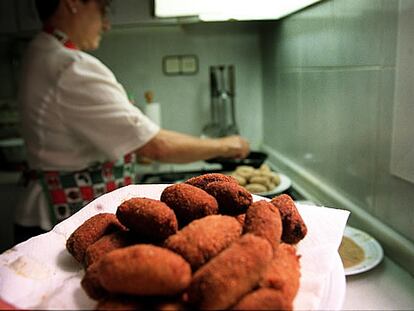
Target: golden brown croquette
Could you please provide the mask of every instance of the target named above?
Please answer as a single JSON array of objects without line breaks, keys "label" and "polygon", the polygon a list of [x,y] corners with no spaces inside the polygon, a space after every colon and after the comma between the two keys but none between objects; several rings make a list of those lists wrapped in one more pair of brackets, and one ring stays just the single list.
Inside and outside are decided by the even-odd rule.
[{"label": "golden brown croquette", "polygon": [[209,174],[205,174],[191,178],[185,181],[185,183],[189,184],[202,189],[205,190],[205,188],[209,183],[217,181],[221,181],[234,183],[238,184],[237,180],[234,177],[218,173],[207,173]]},{"label": "golden brown croquette", "polygon": [[234,241],[240,237],[242,228],[238,222],[234,217],[221,215],[211,215],[194,221],[179,231],[174,235],[170,236],[165,242],[165,247],[179,254],[190,263],[193,270],[194,271],[207,262],[228,246]]},{"label": "golden brown croquette", "polygon": [[250,205],[246,213],[243,229],[243,233],[251,233],[264,238],[268,240],[272,246],[273,250],[275,251],[280,243],[282,232],[282,223],[281,218],[279,212],[275,206],[269,202],[264,200],[260,200],[255,202]]},{"label": "golden brown croquette", "polygon": [[157,295],[166,295],[170,296],[179,294],[188,286],[191,280],[191,266],[181,256],[167,249],[148,244],[138,244],[107,253],[98,263],[99,277],[100,283],[108,292],[121,294],[138,295],[147,295],[152,296]]},{"label": "golden brown croquette", "polygon": [[121,223],[134,232],[145,237],[156,240],[163,240],[177,231],[178,225],[174,211],[164,203],[157,200],[146,198],[131,198],[120,205],[116,211],[116,215]]},{"label": "golden brown croquette", "polygon": [[66,243],[66,247],[69,252],[78,262],[83,263],[84,259],[85,253],[88,247],[99,239],[104,235],[118,230],[125,230],[125,227],[121,225],[117,218],[114,214],[110,213],[103,213],[95,215],[87,220],[81,225],[71,234]]},{"label": "golden brown croquette", "polygon": [[99,300],[96,306],[95,310],[109,311],[110,310],[138,310],[149,310],[148,306],[143,302],[141,301],[140,297],[129,296],[123,295],[110,295],[112,296],[105,297]]},{"label": "golden brown croquette", "polygon": [[203,309],[224,309],[228,308],[237,302],[246,294],[256,287],[261,277],[261,275],[272,258],[272,249],[268,241],[264,239],[251,234],[245,234],[238,240],[233,243],[197,271],[194,275],[188,290],[188,295],[189,303],[196,307]]},{"label": "golden brown croquette", "polygon": [[260,282],[260,286],[276,289],[281,291],[284,297],[288,300],[293,301],[298,291],[300,282],[300,266],[299,257],[296,253],[296,250],[291,244],[281,243],[276,251],[272,260],[265,271]]},{"label": "golden brown croquette", "polygon": [[147,296],[147,297],[120,295],[113,295],[100,300],[96,306],[96,310],[151,310],[156,311],[169,310],[173,311],[177,310],[186,310],[183,302],[178,299],[180,298],[170,297],[157,297]]},{"label": "golden brown croquette", "polygon": [[97,263],[90,265],[86,270],[84,275],[81,281],[81,286],[90,298],[97,300],[102,298],[108,296],[108,292],[104,289],[100,283],[99,278],[99,274],[98,267]]},{"label": "golden brown croquette", "polygon": [[305,237],[307,233],[307,228],[302,218],[299,213],[293,200],[288,194],[283,194],[272,198],[271,203],[278,208],[281,216],[283,226],[282,239],[285,243],[293,244],[297,243]]},{"label": "golden brown croquette", "polygon": [[195,219],[198,219],[210,215],[218,213],[218,205],[216,199],[203,190],[189,184],[182,183],[180,184],[175,184],[165,188],[161,195],[160,200],[165,203],[174,210],[180,227],[183,227]]},{"label": "golden brown croquette", "polygon": [[261,288],[249,293],[242,298],[237,304],[232,307],[233,310],[293,310],[293,305],[291,300],[286,299],[281,291],[276,290],[269,288]]},{"label": "golden brown croquette", "polygon": [[84,260],[87,267],[99,260],[105,254],[113,250],[124,247],[134,244],[134,240],[131,233],[128,231],[118,231],[110,234],[105,235],[97,241],[89,246],[86,251]]},{"label": "golden brown croquette", "polygon": [[244,213],[245,214],[241,214],[234,216],[239,223],[243,226],[244,224],[246,214]]},{"label": "golden brown croquette", "polygon": [[219,206],[219,212],[222,214],[235,216],[246,212],[247,208],[249,207],[253,200],[252,194],[243,187],[235,183],[219,181],[215,181],[208,184],[205,189],[209,194],[216,198]]}]

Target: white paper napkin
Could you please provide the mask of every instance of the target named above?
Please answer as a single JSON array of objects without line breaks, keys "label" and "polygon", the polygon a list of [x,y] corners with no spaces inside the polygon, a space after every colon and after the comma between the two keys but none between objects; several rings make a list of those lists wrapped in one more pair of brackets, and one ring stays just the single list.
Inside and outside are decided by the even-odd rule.
[{"label": "white paper napkin", "polygon": [[[80,286],[80,282],[84,274],[82,267],[70,256],[65,247],[66,240],[74,230],[86,220],[97,213],[108,212],[114,213],[121,202],[133,197],[147,197],[155,199],[159,199],[161,192],[167,185],[130,185],[99,197],[73,216],[59,224],[50,232],[33,238],[16,246],[0,255],[0,298],[11,304],[24,309],[95,309],[96,302],[87,296]],[[308,234],[298,245],[297,250],[301,257],[301,279],[300,288],[294,302],[294,309],[301,310],[339,309],[342,305],[336,305],[329,302],[342,301],[345,293],[344,288],[339,293],[337,283],[345,282],[342,266],[337,252],[349,214],[348,211],[329,208],[297,204],[298,209],[308,228]],[[255,202],[263,197],[254,196]],[[342,269],[339,273],[334,274],[338,267]]]}]

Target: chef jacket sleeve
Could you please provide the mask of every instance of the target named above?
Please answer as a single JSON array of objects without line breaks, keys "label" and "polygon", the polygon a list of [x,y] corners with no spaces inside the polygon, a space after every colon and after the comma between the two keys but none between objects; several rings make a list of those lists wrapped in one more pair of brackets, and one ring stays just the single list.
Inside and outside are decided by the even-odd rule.
[{"label": "chef jacket sleeve", "polygon": [[160,127],[147,117],[136,107],[130,103],[122,86],[118,83],[110,70],[97,59],[84,53],[63,71],[58,82],[57,101],[60,106],[60,110],[62,122],[76,135],[93,145],[110,159],[115,160],[145,144],[158,133]]}]

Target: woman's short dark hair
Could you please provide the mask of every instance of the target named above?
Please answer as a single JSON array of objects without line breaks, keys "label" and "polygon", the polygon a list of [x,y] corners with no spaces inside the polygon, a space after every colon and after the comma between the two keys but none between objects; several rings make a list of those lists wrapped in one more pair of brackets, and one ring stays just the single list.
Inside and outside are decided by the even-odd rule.
[{"label": "woman's short dark hair", "polygon": [[[61,0],[35,0],[35,4],[38,15],[40,19],[43,23],[53,16],[53,15],[56,11],[59,5],[60,1]],[[106,8],[110,7],[111,0],[104,0],[103,2],[102,0],[102,5]],[[88,0],[82,0],[80,1],[86,2],[90,1]]]},{"label": "woman's short dark hair", "polygon": [[46,21],[54,14],[58,7],[60,0],[35,0],[35,3],[38,15],[41,21],[44,22]]}]

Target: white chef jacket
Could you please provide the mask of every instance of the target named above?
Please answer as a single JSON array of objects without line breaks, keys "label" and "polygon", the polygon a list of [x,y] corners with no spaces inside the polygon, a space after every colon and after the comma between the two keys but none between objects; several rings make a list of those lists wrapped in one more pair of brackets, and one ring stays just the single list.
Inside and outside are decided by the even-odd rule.
[{"label": "white chef jacket", "polygon": [[[40,32],[29,45],[25,58],[20,86],[19,99],[22,127],[22,134],[25,141],[29,168],[36,170],[74,171],[83,169],[100,162],[116,160],[144,145],[158,133],[159,127],[148,118],[137,108],[130,103],[124,89],[117,81],[113,74],[104,64],[94,57],[81,51],[67,48],[51,34]],[[17,207],[16,214],[16,223],[25,226],[39,226],[48,231],[52,225],[48,216],[48,206],[39,181],[33,180],[25,190]]]}]

